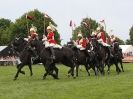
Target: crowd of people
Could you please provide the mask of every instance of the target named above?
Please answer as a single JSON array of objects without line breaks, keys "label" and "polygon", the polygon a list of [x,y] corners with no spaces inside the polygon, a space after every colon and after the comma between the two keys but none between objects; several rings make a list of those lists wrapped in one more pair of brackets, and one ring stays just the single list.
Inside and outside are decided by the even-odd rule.
[{"label": "crowd of people", "polygon": [[0,66],[7,66],[16,65],[16,61],[17,57],[15,56],[8,56],[4,57],[0,57]]}]

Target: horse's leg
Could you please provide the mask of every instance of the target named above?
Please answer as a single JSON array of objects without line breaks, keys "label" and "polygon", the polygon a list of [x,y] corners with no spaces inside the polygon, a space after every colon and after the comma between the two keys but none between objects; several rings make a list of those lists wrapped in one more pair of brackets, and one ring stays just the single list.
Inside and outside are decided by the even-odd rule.
[{"label": "horse's leg", "polygon": [[[52,67],[49,71],[49,75],[51,75],[54,79],[58,79],[57,75],[53,73],[53,69]],[[54,68],[54,70],[55,70],[55,69]]]},{"label": "horse's leg", "polygon": [[93,71],[94,71],[96,77],[98,74],[97,68],[94,64],[94,66],[92,66]]},{"label": "horse's leg", "polygon": [[[20,69],[20,73],[25,75],[25,72],[21,70]],[[18,64],[17,67],[18,70],[20,65],[20,64]]]},{"label": "horse's leg", "polygon": [[28,64],[28,66],[30,70],[30,76],[34,75],[33,74],[32,69],[32,65],[30,64]]},{"label": "horse's leg", "polygon": [[54,68],[52,69],[54,69],[56,74],[56,78],[59,79],[58,76],[58,71],[59,71],[57,67],[56,67],[54,63]]},{"label": "horse's leg", "polygon": [[104,67],[105,61],[103,61],[102,64],[102,70],[104,76],[105,74]]},{"label": "horse's leg", "polygon": [[75,78],[76,78],[74,74],[74,67],[72,67],[71,70],[72,70],[71,73],[72,77]]},{"label": "horse's leg", "polygon": [[99,69],[102,75],[104,75],[105,74],[103,65],[102,63]]},{"label": "horse's leg", "polygon": [[67,76],[70,77],[71,74],[70,74],[72,71],[71,67],[68,72]]},{"label": "horse's leg", "polygon": [[76,67],[76,77],[78,77],[78,73],[79,65],[76,65],[75,69]]},{"label": "horse's leg", "polygon": [[110,72],[110,66],[112,65],[108,64],[107,67],[108,65],[108,70],[107,71],[109,76]]},{"label": "horse's leg", "polygon": [[74,71],[75,65],[72,61],[70,65],[71,67],[71,74],[73,78],[76,78],[74,74]]},{"label": "horse's leg", "polygon": [[122,62],[122,58],[120,61],[121,68],[124,73],[124,71]]},{"label": "horse's leg", "polygon": [[116,71],[118,75],[120,71],[119,70],[118,63],[116,62],[115,61]]},{"label": "horse's leg", "polygon": [[90,67],[90,65],[88,68],[88,65],[85,65],[85,68],[88,74],[89,77],[90,75],[89,71]]},{"label": "horse's leg", "polygon": [[42,79],[44,79],[42,80],[46,79],[46,77],[48,74],[47,69],[45,65],[45,63],[43,63],[43,64],[45,71],[45,72]]},{"label": "horse's leg", "polygon": [[19,65],[19,66],[17,70],[17,72],[14,78],[14,80],[17,80],[17,78],[21,70],[24,66],[22,63],[20,64]]},{"label": "horse's leg", "polygon": [[54,79],[58,79],[56,74],[53,74],[53,70],[56,68],[53,68],[53,65],[49,63],[51,62],[47,61],[45,65],[45,69],[46,73],[44,73],[43,79],[45,79],[48,74],[52,76]]}]

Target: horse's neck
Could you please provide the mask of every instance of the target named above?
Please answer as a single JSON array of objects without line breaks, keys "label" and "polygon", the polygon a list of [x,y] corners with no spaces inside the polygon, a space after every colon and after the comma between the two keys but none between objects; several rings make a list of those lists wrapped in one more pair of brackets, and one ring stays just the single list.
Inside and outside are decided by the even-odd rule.
[{"label": "horse's neck", "polygon": [[45,46],[39,41],[38,40],[37,48],[36,48],[38,53],[42,52],[41,51]]},{"label": "horse's neck", "polygon": [[23,51],[28,43],[27,42],[23,42],[19,47],[18,53],[19,51],[19,53]]}]

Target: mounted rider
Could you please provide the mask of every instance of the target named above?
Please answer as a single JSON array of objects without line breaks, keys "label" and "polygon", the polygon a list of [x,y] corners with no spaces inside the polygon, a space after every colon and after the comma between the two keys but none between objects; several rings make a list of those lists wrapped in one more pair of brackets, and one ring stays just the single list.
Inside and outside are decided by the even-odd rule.
[{"label": "mounted rider", "polygon": [[44,41],[45,47],[46,48],[48,48],[49,47],[52,55],[51,56],[52,59],[55,59],[55,55],[54,48],[56,46],[56,42],[54,38],[54,34],[53,29],[51,26],[48,26],[46,30],[48,34],[46,35],[48,36],[44,35],[43,36],[42,42],[43,41]]},{"label": "mounted rider", "polygon": [[[116,37],[113,35],[111,35],[110,39],[111,37],[111,46],[114,47],[114,43],[117,42],[118,42],[117,37]],[[124,58],[122,52],[122,50],[119,46],[119,51],[121,55],[122,59]]]},{"label": "mounted rider", "polygon": [[99,26],[98,28],[97,26],[97,32],[98,32],[97,36],[98,42],[107,48],[107,53],[108,51],[109,58],[113,57],[112,53],[111,52],[110,45],[106,42],[107,40],[107,38],[106,38],[103,26]]},{"label": "mounted rider", "polygon": [[30,29],[30,33],[28,37],[28,41],[29,41],[33,40],[38,39],[37,27],[36,29],[36,27],[32,25],[32,27]]},{"label": "mounted rider", "polygon": [[104,46],[109,47],[110,45],[106,43],[106,38],[105,33],[103,29],[103,26],[99,26],[98,28],[97,26],[97,32],[98,32],[97,36],[98,42],[102,44]]},{"label": "mounted rider", "polygon": [[86,48],[86,40],[82,35],[80,32],[78,35],[78,38],[75,43],[76,47],[80,50],[85,50]]}]

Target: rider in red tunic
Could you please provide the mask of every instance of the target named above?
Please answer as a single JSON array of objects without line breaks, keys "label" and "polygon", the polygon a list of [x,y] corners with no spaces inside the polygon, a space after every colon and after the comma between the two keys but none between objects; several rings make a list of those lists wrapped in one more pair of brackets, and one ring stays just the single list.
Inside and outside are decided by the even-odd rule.
[{"label": "rider in red tunic", "polygon": [[54,39],[54,33],[49,25],[47,28],[48,35],[47,33],[47,39],[50,45],[51,44],[56,44],[56,41]]},{"label": "rider in red tunic", "polygon": [[76,42],[77,48],[79,48],[81,50],[85,50],[86,48],[86,40],[87,39],[83,38],[82,34],[78,34],[78,40]]},{"label": "rider in red tunic", "polygon": [[47,37],[48,44],[45,46],[50,47],[51,55],[52,53],[51,58],[54,59],[55,59],[55,55],[53,47],[56,45],[56,42],[54,38],[54,32],[52,31],[52,27],[50,26],[47,27],[47,34],[48,32]]},{"label": "rider in red tunic", "polygon": [[32,27],[31,29],[30,27],[30,36],[28,36],[29,40],[28,38],[29,42],[30,40],[34,40],[34,39],[38,38],[38,34],[35,32],[37,31],[36,27]]}]

